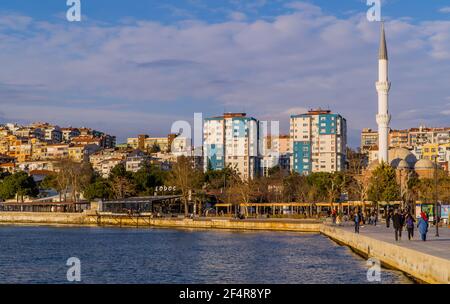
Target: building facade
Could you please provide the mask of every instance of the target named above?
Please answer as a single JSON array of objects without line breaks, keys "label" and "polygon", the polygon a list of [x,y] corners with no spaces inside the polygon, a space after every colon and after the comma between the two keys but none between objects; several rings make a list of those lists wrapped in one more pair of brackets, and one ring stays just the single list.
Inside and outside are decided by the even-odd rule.
[{"label": "building facade", "polygon": [[364,128],[361,133],[361,141],[360,145],[362,154],[363,153],[367,153],[373,146],[378,146],[378,132],[369,128]]},{"label": "building facade", "polygon": [[203,145],[204,157],[204,171],[209,169],[216,170],[224,169],[229,166],[235,169],[244,180],[253,178],[261,174],[261,152],[262,138],[260,132],[260,124],[258,120],[252,117],[247,117],[245,113],[225,113],[223,116],[204,119],[204,141]]},{"label": "building facade", "polygon": [[317,109],[319,110],[312,110],[307,113],[298,115],[292,115],[290,121],[290,127],[291,149],[292,153],[291,160],[291,171],[306,175],[315,172],[329,172],[344,171],[346,164],[346,150],[347,140],[346,131],[347,133],[346,120],[341,115],[332,113],[328,110]]}]

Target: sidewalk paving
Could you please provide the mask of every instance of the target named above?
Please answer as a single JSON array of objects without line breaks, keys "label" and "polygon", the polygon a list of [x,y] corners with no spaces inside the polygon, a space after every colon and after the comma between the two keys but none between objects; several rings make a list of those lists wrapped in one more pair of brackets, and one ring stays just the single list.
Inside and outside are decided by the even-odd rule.
[{"label": "sidewalk paving", "polygon": [[[420,240],[420,235],[416,227],[414,231],[414,239],[410,241],[408,239],[408,234],[405,228],[402,232],[402,238],[397,243],[395,240],[394,230],[392,226],[388,229],[384,222],[376,226],[370,225],[365,225],[360,227],[360,235],[369,237],[407,248],[415,250],[438,257],[450,260],[450,229],[446,227],[439,227],[439,233],[440,237],[435,237],[435,227],[430,225],[427,235],[427,241]],[[354,232],[354,227],[346,225],[340,228]]]}]

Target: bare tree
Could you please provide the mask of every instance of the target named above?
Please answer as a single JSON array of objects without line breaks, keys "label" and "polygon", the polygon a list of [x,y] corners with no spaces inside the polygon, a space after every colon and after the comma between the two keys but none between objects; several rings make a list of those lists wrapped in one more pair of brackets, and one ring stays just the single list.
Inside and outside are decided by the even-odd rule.
[{"label": "bare tree", "polygon": [[201,174],[198,170],[193,168],[192,164],[190,159],[184,156],[177,157],[177,162],[173,166],[169,176],[169,181],[181,192],[182,200],[184,203],[185,215],[188,216],[188,205],[189,197],[192,192],[195,188],[199,188],[201,183]]}]

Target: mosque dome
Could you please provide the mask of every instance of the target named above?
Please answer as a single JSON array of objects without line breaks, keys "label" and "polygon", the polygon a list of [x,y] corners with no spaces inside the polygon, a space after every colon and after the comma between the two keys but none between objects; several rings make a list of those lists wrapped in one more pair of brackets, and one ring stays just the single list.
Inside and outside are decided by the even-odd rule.
[{"label": "mosque dome", "polygon": [[410,169],[410,167],[409,163],[405,160],[404,161],[403,159],[399,161],[396,168],[401,170],[404,169]]},{"label": "mosque dome", "polygon": [[427,159],[419,159],[421,160],[417,161],[414,167],[415,170],[427,170],[434,169],[434,165],[433,162]]},{"label": "mosque dome", "polygon": [[417,160],[415,156],[408,149],[404,148],[393,148],[388,151],[388,157],[389,163],[392,167],[397,168],[399,167],[401,161],[403,160],[407,163],[407,167],[412,169]]}]

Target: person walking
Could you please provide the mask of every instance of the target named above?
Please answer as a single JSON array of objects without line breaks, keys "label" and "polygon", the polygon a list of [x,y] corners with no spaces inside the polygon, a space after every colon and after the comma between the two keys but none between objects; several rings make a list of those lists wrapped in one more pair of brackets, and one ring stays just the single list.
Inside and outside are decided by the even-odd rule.
[{"label": "person walking", "polygon": [[361,219],[360,214],[359,212],[355,212],[354,219],[354,225],[355,233],[358,233],[359,234],[360,223]]},{"label": "person walking", "polygon": [[332,222],[334,226],[336,223],[337,214],[336,209],[333,209],[331,214],[332,218]]},{"label": "person walking", "polygon": [[414,228],[416,220],[414,218],[409,212],[406,217],[405,223],[406,221],[406,226],[408,234],[408,240],[409,240],[413,239],[414,235]]},{"label": "person walking", "polygon": [[390,226],[391,215],[391,211],[388,209],[387,208],[386,221],[386,227],[389,228]]},{"label": "person walking", "polygon": [[418,225],[418,229],[421,236],[422,241],[426,241],[426,237],[428,230],[428,225],[429,227],[427,215],[423,212],[421,212],[421,217],[419,218]]},{"label": "person walking", "polygon": [[398,241],[400,237],[401,240],[401,234],[403,225],[402,221],[402,217],[398,210],[399,209],[396,209],[393,216],[392,217],[393,225],[395,232],[395,240]]}]

